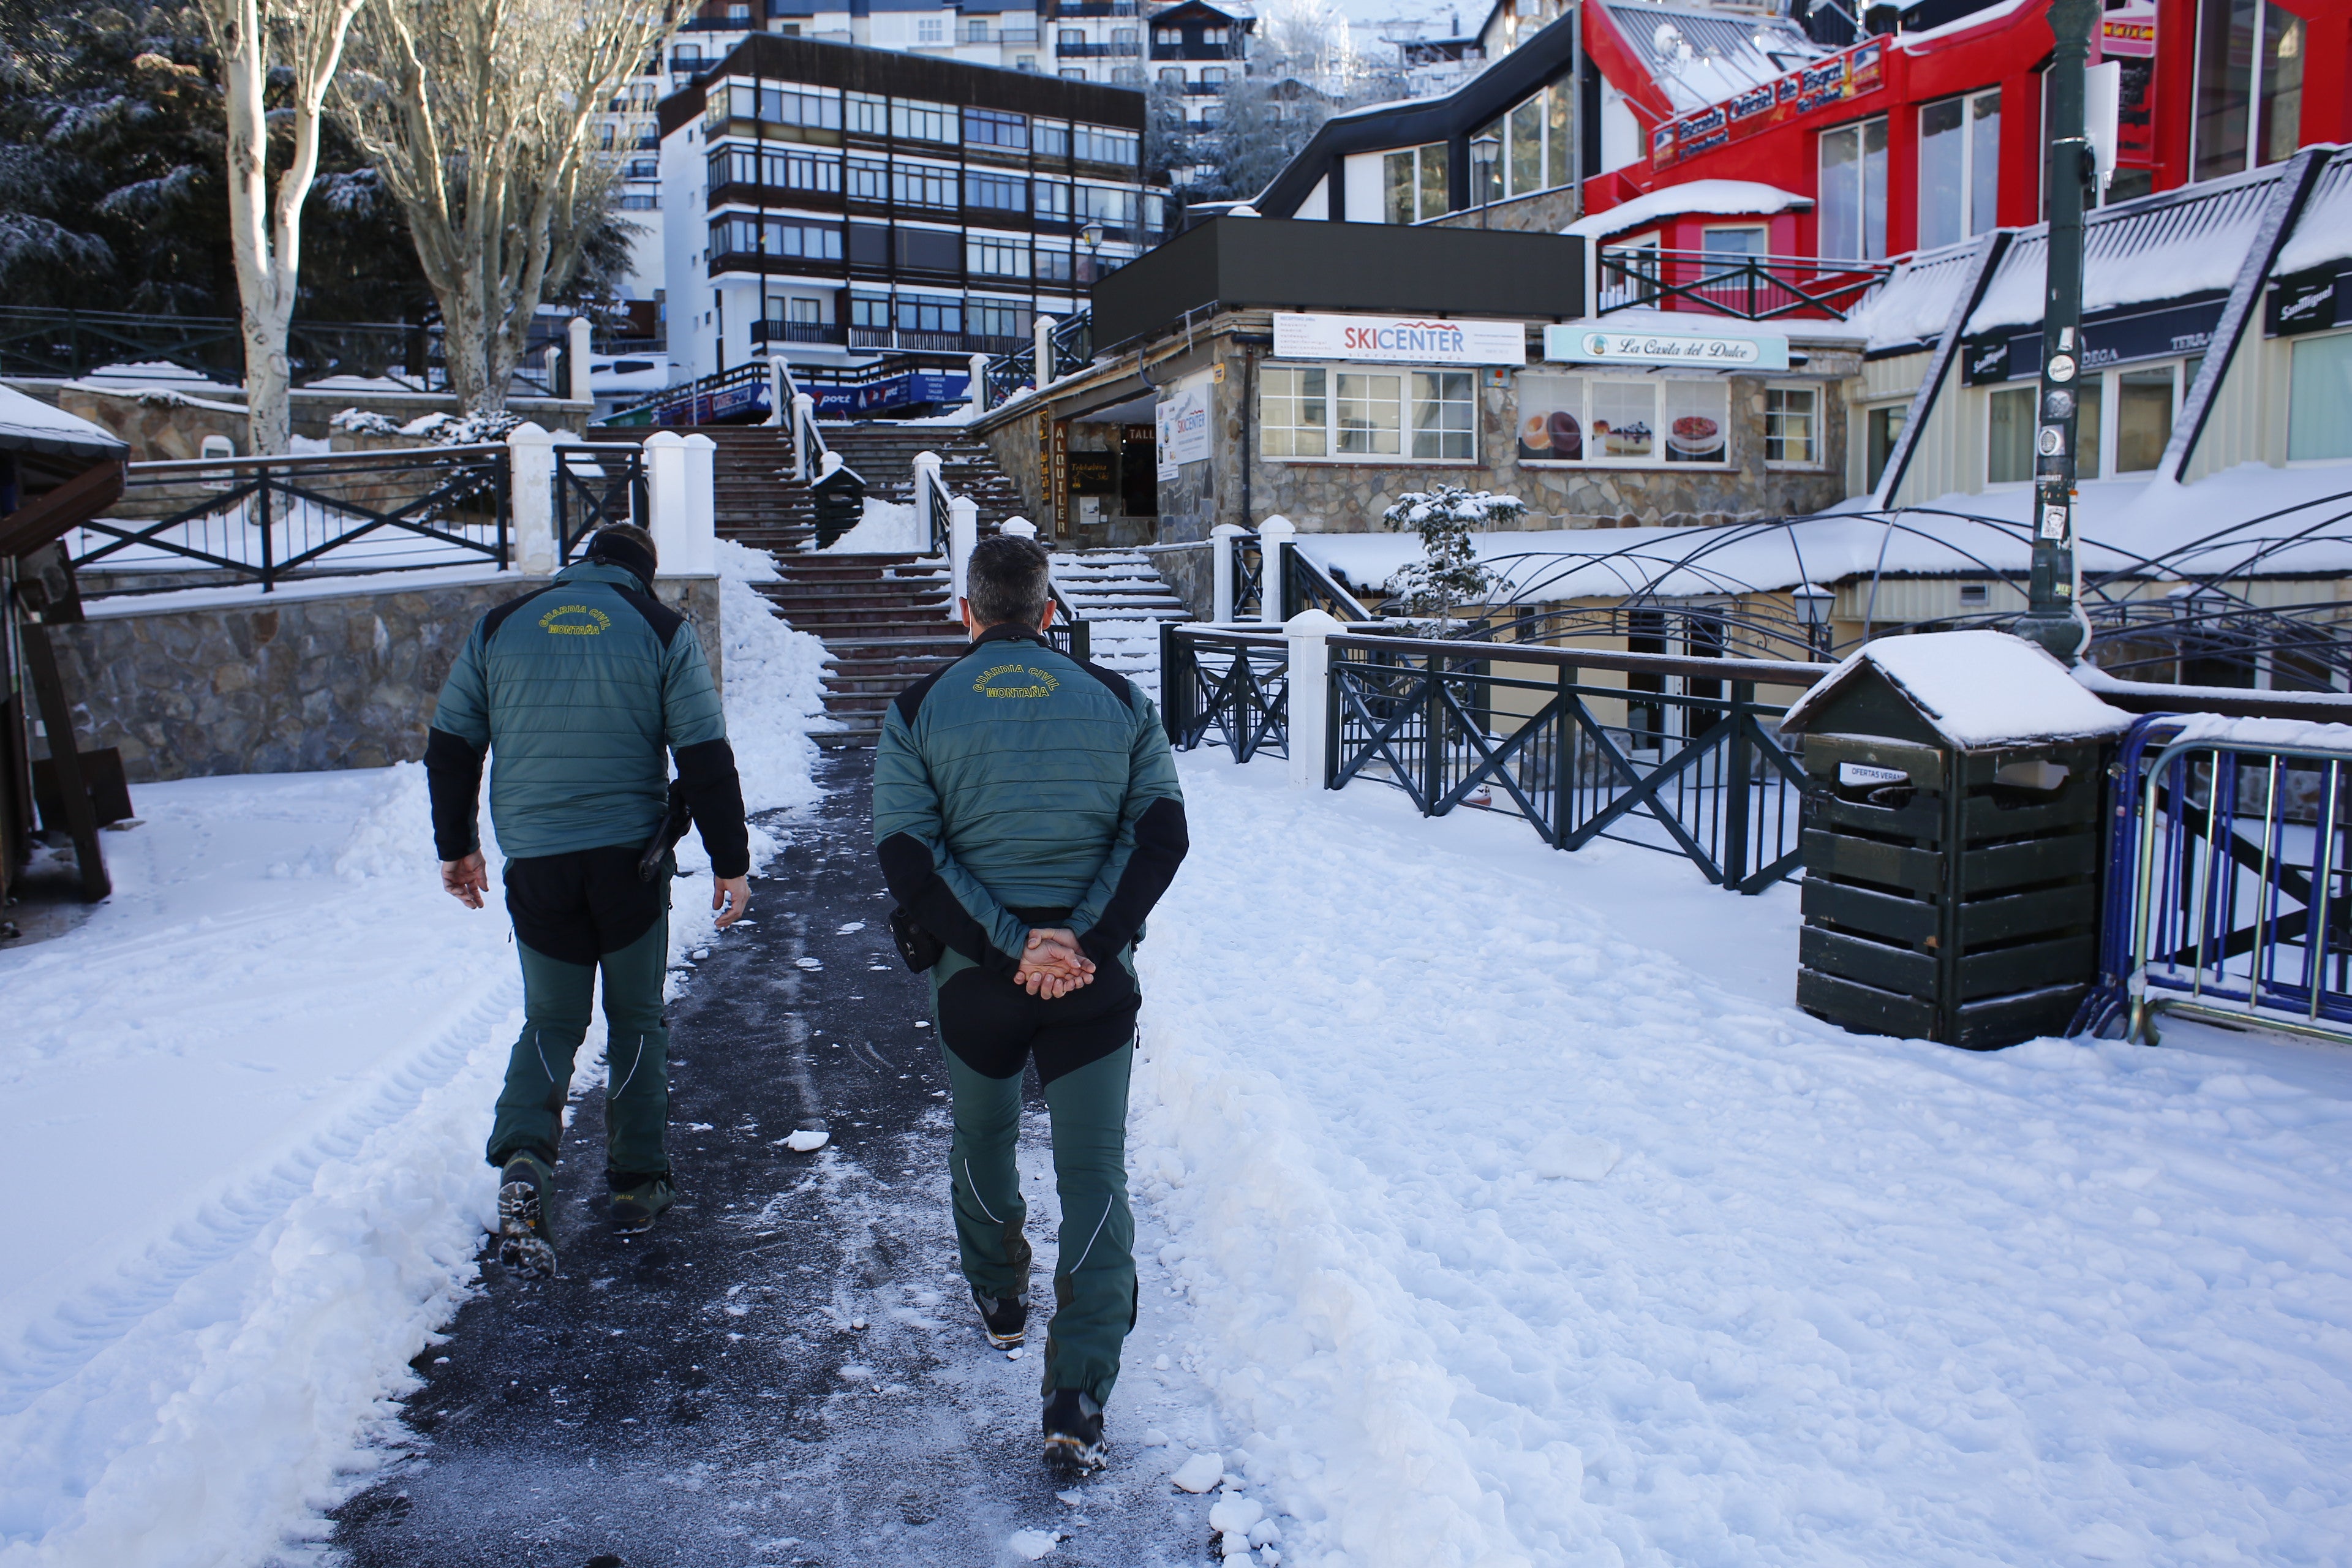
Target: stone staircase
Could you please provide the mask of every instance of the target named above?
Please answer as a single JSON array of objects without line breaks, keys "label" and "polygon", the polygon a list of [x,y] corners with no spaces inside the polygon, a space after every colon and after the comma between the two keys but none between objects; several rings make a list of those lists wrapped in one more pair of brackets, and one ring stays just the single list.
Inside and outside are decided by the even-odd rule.
[{"label": "stone staircase", "polygon": [[904,504],[912,497],[912,459],[919,452],[932,451],[942,458],[941,476],[950,492],[970,497],[977,503],[981,535],[984,537],[1012,517],[1026,515],[1030,509],[1016,484],[1000,469],[987,446],[953,426],[866,424],[824,426],[822,432],[830,448],[866,481],[868,495]]},{"label": "stone staircase", "polygon": [[968,644],[960,624],[950,617],[947,569],[940,561],[910,555],[833,555],[795,551],[776,555],[781,582],[760,584],[760,590],[794,626],[822,637],[830,656],[824,699],[826,711],[845,727],[812,736],[822,746],[843,748],[874,745],[887,702],[906,687],[952,660]]},{"label": "stone staircase", "polygon": [[1156,571],[1150,556],[1139,551],[1111,549],[1053,554],[1054,577],[1063,595],[1088,625],[1091,662],[1121,674],[1143,688],[1157,701],[1159,698],[1159,626],[1164,622],[1195,618]]}]

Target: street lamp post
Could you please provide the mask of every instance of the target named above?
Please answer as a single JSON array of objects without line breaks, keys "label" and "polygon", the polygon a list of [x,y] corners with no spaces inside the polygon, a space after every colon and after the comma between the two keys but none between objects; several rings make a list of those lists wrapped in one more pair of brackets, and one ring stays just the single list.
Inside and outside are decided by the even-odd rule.
[{"label": "street lamp post", "polygon": [[1087,250],[1089,264],[1089,283],[1098,280],[1099,271],[1098,251],[1108,231],[1100,221],[1090,221],[1081,229],[1079,237]]},{"label": "street lamp post", "polygon": [[1478,194],[1482,229],[1486,228],[1488,221],[1486,209],[1491,203],[1494,177],[1502,144],[1499,137],[1488,132],[1474,138],[1469,145],[1474,167],[1474,181]]},{"label": "street lamp post", "polygon": [[2036,475],[2029,607],[2012,629],[2069,663],[2078,660],[2090,641],[2090,626],[2080,606],[2075,495],[2077,470],[2084,208],[2094,160],[2084,132],[2084,71],[2098,0],[2052,0],[2047,15],[2056,46],[2049,73],[2049,209],[2043,341],[2036,437]]},{"label": "street lamp post", "polygon": [[1809,658],[1815,662],[1828,662],[1832,654],[1829,644],[1830,615],[1835,596],[1832,590],[1809,583],[1803,583],[1792,589],[1791,594],[1801,622],[1805,628]]}]

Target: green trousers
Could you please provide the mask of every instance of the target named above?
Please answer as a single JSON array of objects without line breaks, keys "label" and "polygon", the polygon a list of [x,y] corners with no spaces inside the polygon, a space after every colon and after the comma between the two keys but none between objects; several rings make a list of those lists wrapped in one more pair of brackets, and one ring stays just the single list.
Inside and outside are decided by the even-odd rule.
[{"label": "green trousers", "polygon": [[[1136,1270],[1132,1254],[1134,1228],[1126,1180],[1124,1148],[1133,1046],[1131,1041],[1105,1057],[1055,1079],[1045,1089],[1051,1120],[1053,1154],[1063,1215],[1054,1286],[1055,1309],[1048,1332],[1042,1383],[1045,1394],[1074,1387],[1106,1405],[1118,1376],[1121,1346],[1136,1317]],[[1029,1247],[1022,1233],[1027,1213],[1015,1164],[1023,1078],[991,1079],[972,1069],[950,1049],[942,1049],[952,1092],[953,1130],[950,1147],[953,1207],[964,1277],[977,1290],[992,1297],[1028,1294]]]},{"label": "green trousers", "polygon": [[670,1168],[666,1151],[667,1033],[663,1018],[663,990],[668,952],[667,911],[641,938],[591,965],[558,961],[517,940],[525,986],[525,1022],[509,1060],[487,1151],[489,1163],[499,1166],[518,1151],[530,1149],[553,1164],[576,1052],[589,1026],[598,970],[603,973],[603,1007],[608,1028],[606,1132],[608,1172],[638,1175],[666,1173]]}]

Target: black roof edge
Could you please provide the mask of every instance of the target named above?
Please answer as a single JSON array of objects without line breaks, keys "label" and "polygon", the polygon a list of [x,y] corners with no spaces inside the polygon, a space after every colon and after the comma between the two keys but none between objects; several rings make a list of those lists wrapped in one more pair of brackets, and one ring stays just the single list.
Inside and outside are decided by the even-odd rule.
[{"label": "black roof edge", "polygon": [[1483,126],[1571,67],[1577,15],[1572,9],[1507,54],[1444,100],[1402,105],[1392,113],[1367,112],[1327,121],[1307,145],[1260,195],[1259,201],[1289,216],[1337,159],[1349,153],[1436,142]]},{"label": "black roof edge", "polygon": [[928,98],[958,105],[1069,119],[1140,132],[1147,127],[1146,98],[1141,89],[1065,80],[1044,74],[809,38],[757,32],[709,65],[688,86],[664,98],[656,108],[660,132],[664,138],[705,111],[709,81],[730,75],[758,76],[903,97]]}]

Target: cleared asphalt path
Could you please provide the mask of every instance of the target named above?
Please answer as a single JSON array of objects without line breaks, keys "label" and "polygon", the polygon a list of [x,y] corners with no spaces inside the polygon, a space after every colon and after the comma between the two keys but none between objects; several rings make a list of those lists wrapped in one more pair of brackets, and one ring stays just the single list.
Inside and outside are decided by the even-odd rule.
[{"label": "cleared asphalt path", "polygon": [[[426,1386],[407,1402],[408,1455],[336,1513],[335,1542],[359,1568],[638,1568],[741,1564],[986,1564],[1017,1562],[1016,1532],[1062,1534],[1050,1563],[1143,1568],[1208,1561],[1203,1500],[1171,1491],[1159,1465],[1126,1462],[1074,1488],[1038,1459],[1038,1340],[1018,1363],[987,1348],[962,1292],[947,1213],[945,1080],[929,1024],[928,987],[894,956],[867,814],[870,752],[829,756],[822,806],[768,825],[791,842],[775,876],[754,882],[754,923],[719,938],[673,1008],[672,1152],[684,1195],[648,1237],[614,1235],[588,1206],[602,1186],[602,1092],[580,1097],[559,1176],[559,1279],[524,1284],[486,1265],[486,1287],[415,1365]],[[1049,1300],[1055,1207],[1034,1075],[1023,1158],[1039,1290]],[[816,1154],[792,1153],[782,1142],[798,1129],[824,1129],[831,1142]]]}]

